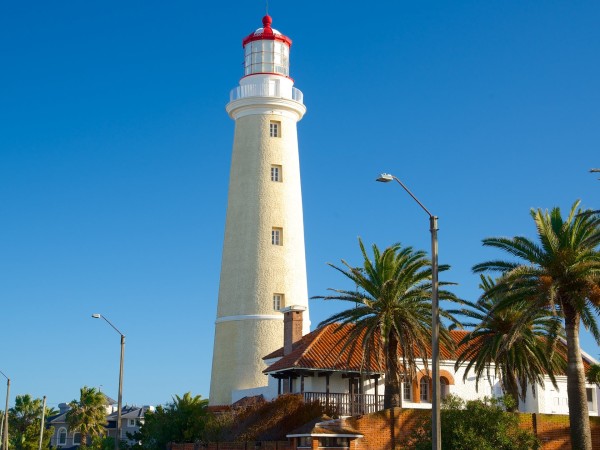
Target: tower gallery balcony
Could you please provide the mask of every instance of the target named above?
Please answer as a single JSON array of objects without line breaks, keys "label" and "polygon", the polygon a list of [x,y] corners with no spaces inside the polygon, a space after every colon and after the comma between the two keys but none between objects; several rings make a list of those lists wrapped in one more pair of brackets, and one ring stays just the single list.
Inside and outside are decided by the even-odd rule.
[{"label": "tower gallery balcony", "polygon": [[276,83],[270,82],[269,83],[241,85],[231,90],[230,95],[230,101],[233,101],[250,97],[269,97],[290,99],[302,104],[303,104],[303,92],[294,87],[291,87],[291,91]]}]

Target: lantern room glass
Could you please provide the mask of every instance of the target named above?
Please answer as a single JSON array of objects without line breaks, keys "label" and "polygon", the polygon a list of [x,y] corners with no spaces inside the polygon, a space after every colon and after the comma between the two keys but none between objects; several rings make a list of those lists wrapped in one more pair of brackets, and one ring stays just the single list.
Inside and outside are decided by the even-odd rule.
[{"label": "lantern room glass", "polygon": [[258,40],[256,41],[248,42],[245,47],[245,60],[244,64],[245,70],[245,75],[261,73],[271,73],[280,74],[285,76],[289,76],[289,47],[283,42],[276,40]]}]

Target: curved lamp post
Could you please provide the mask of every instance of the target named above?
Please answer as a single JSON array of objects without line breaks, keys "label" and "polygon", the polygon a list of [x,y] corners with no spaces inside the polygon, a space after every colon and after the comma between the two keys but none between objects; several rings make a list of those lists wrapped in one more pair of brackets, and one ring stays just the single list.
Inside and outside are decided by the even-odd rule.
[{"label": "curved lamp post", "polygon": [[123,375],[124,355],[125,339],[125,335],[120,332],[106,317],[96,313],[97,314],[92,314],[92,317],[98,319],[103,319],[120,335],[121,339],[120,364],[119,378],[118,399],[117,422],[117,427],[115,439],[115,450],[119,450],[119,446],[121,437],[122,395]]},{"label": "curved lamp post", "polygon": [[0,435],[2,442],[2,450],[8,450],[8,415],[9,405],[10,383],[10,379],[0,370],[0,374],[7,379],[7,384],[6,401],[4,414],[2,426],[0,429]]},{"label": "curved lamp post", "polygon": [[432,398],[432,450],[441,450],[441,445],[440,396],[439,361],[439,310],[438,287],[438,240],[437,236],[438,226],[438,217],[433,215],[399,179],[392,174],[383,173],[375,180],[381,182],[390,182],[395,180],[418,204],[427,214],[430,220],[431,244],[432,276],[432,383],[433,387]]}]

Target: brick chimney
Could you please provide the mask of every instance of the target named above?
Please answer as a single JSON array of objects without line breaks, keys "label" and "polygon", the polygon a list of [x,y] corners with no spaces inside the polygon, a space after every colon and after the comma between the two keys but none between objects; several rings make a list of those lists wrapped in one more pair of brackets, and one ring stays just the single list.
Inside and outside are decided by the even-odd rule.
[{"label": "brick chimney", "polygon": [[293,350],[294,344],[299,341],[302,337],[303,313],[307,308],[305,306],[293,305],[280,310],[284,315],[284,356],[290,354]]}]

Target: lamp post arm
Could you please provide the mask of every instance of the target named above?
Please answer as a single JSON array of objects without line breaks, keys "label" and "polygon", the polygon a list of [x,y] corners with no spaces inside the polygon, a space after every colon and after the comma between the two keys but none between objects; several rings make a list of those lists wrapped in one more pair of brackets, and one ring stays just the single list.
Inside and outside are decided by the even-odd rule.
[{"label": "lamp post arm", "polygon": [[122,333],[103,315],[101,315],[101,318],[105,320],[110,326],[122,336],[124,336],[123,333]]},{"label": "lamp post arm", "polygon": [[430,217],[434,217],[432,213],[421,203],[418,199],[407,187],[402,181],[395,176],[391,175],[394,180],[399,183],[404,190],[416,201],[419,205]]}]

